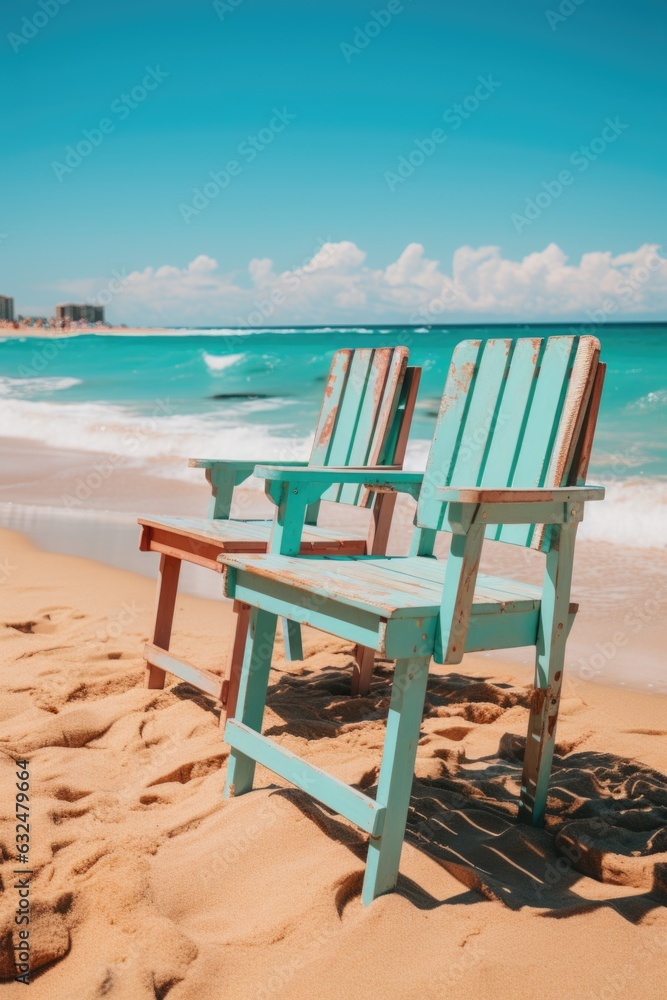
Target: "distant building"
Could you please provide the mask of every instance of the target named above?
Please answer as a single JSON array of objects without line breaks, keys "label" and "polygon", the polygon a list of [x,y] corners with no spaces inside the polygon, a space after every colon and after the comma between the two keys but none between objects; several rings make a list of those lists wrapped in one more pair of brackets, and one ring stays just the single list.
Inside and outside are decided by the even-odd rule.
[{"label": "distant building", "polygon": [[64,304],[56,306],[56,316],[57,320],[65,322],[71,322],[84,321],[90,323],[104,323],[104,310],[102,306],[98,306],[81,304]]},{"label": "distant building", "polygon": [[14,322],[14,298],[0,295],[0,320]]}]

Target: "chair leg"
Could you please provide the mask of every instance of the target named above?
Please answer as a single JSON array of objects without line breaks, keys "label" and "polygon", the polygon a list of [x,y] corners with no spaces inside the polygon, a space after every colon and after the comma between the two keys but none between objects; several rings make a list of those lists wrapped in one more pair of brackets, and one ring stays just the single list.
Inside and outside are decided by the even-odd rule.
[{"label": "chair leg", "polygon": [[281,618],[281,624],[286,661],[291,662],[304,659],[301,628],[300,624],[285,618]]},{"label": "chair leg", "polygon": [[353,672],[351,686],[351,695],[365,697],[369,692],[373,673],[375,657],[375,649],[358,645],[355,652],[355,663],[353,667]]},{"label": "chair leg", "polygon": [[[151,643],[165,650],[169,649],[181,563],[180,559],[174,556],[161,554],[158,577],[156,610]],[[146,668],[146,687],[150,689],[164,689],[166,675],[164,670],[147,663]]]},{"label": "chair leg", "polygon": [[554,546],[547,556],[547,566],[541,607],[537,646],[535,686],[532,698],[522,777],[518,821],[538,827],[543,826],[546,807],[549,780],[554,752],[557,721],[563,675],[566,642],[570,627],[569,601],[576,523],[563,525],[560,529]]},{"label": "chair leg", "polygon": [[221,704],[220,725],[223,730],[228,717],[234,717],[237,701],[251,609],[250,605],[235,600],[233,609],[236,615],[235,635],[231,652],[226,665],[225,675],[222,683],[220,700]]},{"label": "chair leg", "polygon": [[376,800],[386,806],[385,820],[381,835],[376,838],[371,837],[362,892],[362,902],[368,906],[376,897],[393,889],[396,884],[407,819],[417,749],[424,706],[430,657],[411,657],[397,660],[396,664],[387,724],[386,736]]},{"label": "chair leg", "polygon": [[[565,642],[564,637],[561,651],[552,650],[551,655],[547,655],[544,650],[544,643],[541,637],[537,656],[538,664],[536,682],[531,700],[530,713],[522,777],[518,818],[520,822],[539,827],[543,825],[546,808],[547,795],[555,745],[556,725],[559,707],[563,668]],[[540,683],[538,679],[543,671],[546,675],[546,684]]]},{"label": "chair leg", "polygon": [[[235,718],[256,731],[261,732],[277,622],[276,615],[253,607],[250,612],[248,634],[240,680]],[[235,797],[252,790],[256,762],[239,751],[231,750],[224,793],[225,798]]]}]

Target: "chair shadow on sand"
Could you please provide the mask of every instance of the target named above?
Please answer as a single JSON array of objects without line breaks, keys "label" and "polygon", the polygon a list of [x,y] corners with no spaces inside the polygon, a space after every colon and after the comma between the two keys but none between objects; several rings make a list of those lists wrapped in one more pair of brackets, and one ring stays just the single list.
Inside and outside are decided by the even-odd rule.
[{"label": "chair shadow on sand", "polygon": [[[432,728],[420,747],[406,835],[407,842],[433,859],[462,884],[462,893],[439,901],[422,886],[400,874],[397,890],[420,909],[495,899],[512,909],[534,907],[555,918],[610,906],[632,923],[640,923],[650,911],[667,904],[667,777],[640,762],[597,751],[575,751],[563,741],[557,744],[550,789],[546,829],[537,829],[515,823],[525,738],[500,730],[497,753],[468,760],[461,742],[473,723],[502,725],[502,716],[510,707],[529,705],[529,690],[459,673],[430,678],[424,718],[443,722],[442,729]],[[274,738],[286,732],[312,741],[341,738],[347,727],[384,722],[389,700],[392,665],[378,662],[371,693],[365,698],[349,698],[349,672],[341,670],[347,655],[328,650],[327,664],[313,670],[306,661],[300,670],[282,673],[269,690],[268,703],[282,722],[265,726],[265,734]],[[365,860],[367,839],[361,832],[296,788],[275,788],[330,837],[342,843],[361,860]],[[363,871],[358,871],[338,891],[337,905],[340,911],[360,891]],[[368,794],[374,794],[378,768],[371,768],[355,785]]]}]

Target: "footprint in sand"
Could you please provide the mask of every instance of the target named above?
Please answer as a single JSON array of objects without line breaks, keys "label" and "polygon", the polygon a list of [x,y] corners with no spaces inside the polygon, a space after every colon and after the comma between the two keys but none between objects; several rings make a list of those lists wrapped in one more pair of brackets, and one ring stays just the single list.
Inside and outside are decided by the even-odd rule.
[{"label": "footprint in sand", "polygon": [[49,813],[49,817],[54,825],[59,826],[71,820],[80,818],[90,812],[90,806],[85,806],[81,807],[73,807],[69,809],[51,810]]},{"label": "footprint in sand", "polygon": [[474,731],[472,727],[453,726],[445,729],[439,729],[434,731],[436,735],[441,736],[454,741],[461,741],[466,738],[466,736]]},{"label": "footprint in sand", "polygon": [[[72,893],[66,892],[47,900],[36,898],[32,901],[30,928],[30,964],[32,973],[51,962],[63,958],[70,950],[70,933],[67,923],[66,916],[72,904]],[[0,978],[11,979],[16,973],[13,957],[14,945],[18,944],[18,928],[14,926],[11,914],[0,927]]]},{"label": "footprint in sand", "polygon": [[92,792],[72,788],[68,786],[59,786],[50,793],[56,800],[73,803],[92,794]]},{"label": "footprint in sand", "polygon": [[34,617],[25,621],[11,622],[6,623],[6,627],[28,634],[52,634],[58,631],[63,625],[67,625],[72,621],[83,619],[84,615],[65,607],[49,607],[36,612]]},{"label": "footprint in sand", "polygon": [[185,784],[196,778],[204,777],[213,772],[219,770],[228,753],[221,753],[209,757],[203,760],[195,760],[184,763],[168,773],[158,777],[149,782],[148,787],[175,782]]},{"label": "footprint in sand", "polygon": [[37,622],[33,620],[22,622],[6,623],[6,628],[11,628],[24,633],[32,633]]}]

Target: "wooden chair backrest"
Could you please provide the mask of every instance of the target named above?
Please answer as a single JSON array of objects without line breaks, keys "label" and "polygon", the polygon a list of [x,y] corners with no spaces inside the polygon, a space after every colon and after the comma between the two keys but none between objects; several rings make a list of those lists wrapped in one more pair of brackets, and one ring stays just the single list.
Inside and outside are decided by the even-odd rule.
[{"label": "wooden chair backrest", "polygon": [[[334,356],[327,381],[309,464],[320,466],[366,466],[402,464],[419,381],[420,369],[407,367],[409,352],[405,347],[371,349],[339,350]],[[362,487],[352,484],[332,486],[323,496],[324,500],[367,506],[372,503],[372,496]]]},{"label": "wooden chair backrest", "polygon": [[[433,486],[502,488],[507,487],[527,488],[582,484],[585,480],[599,405],[605,366],[599,364],[600,344],[593,336],[560,336],[548,338],[502,339],[464,341],[455,348],[440,408],[415,521],[419,527],[441,527],[444,511],[433,495]],[[542,525],[489,525],[486,537],[546,551],[549,547],[549,534]]]}]

